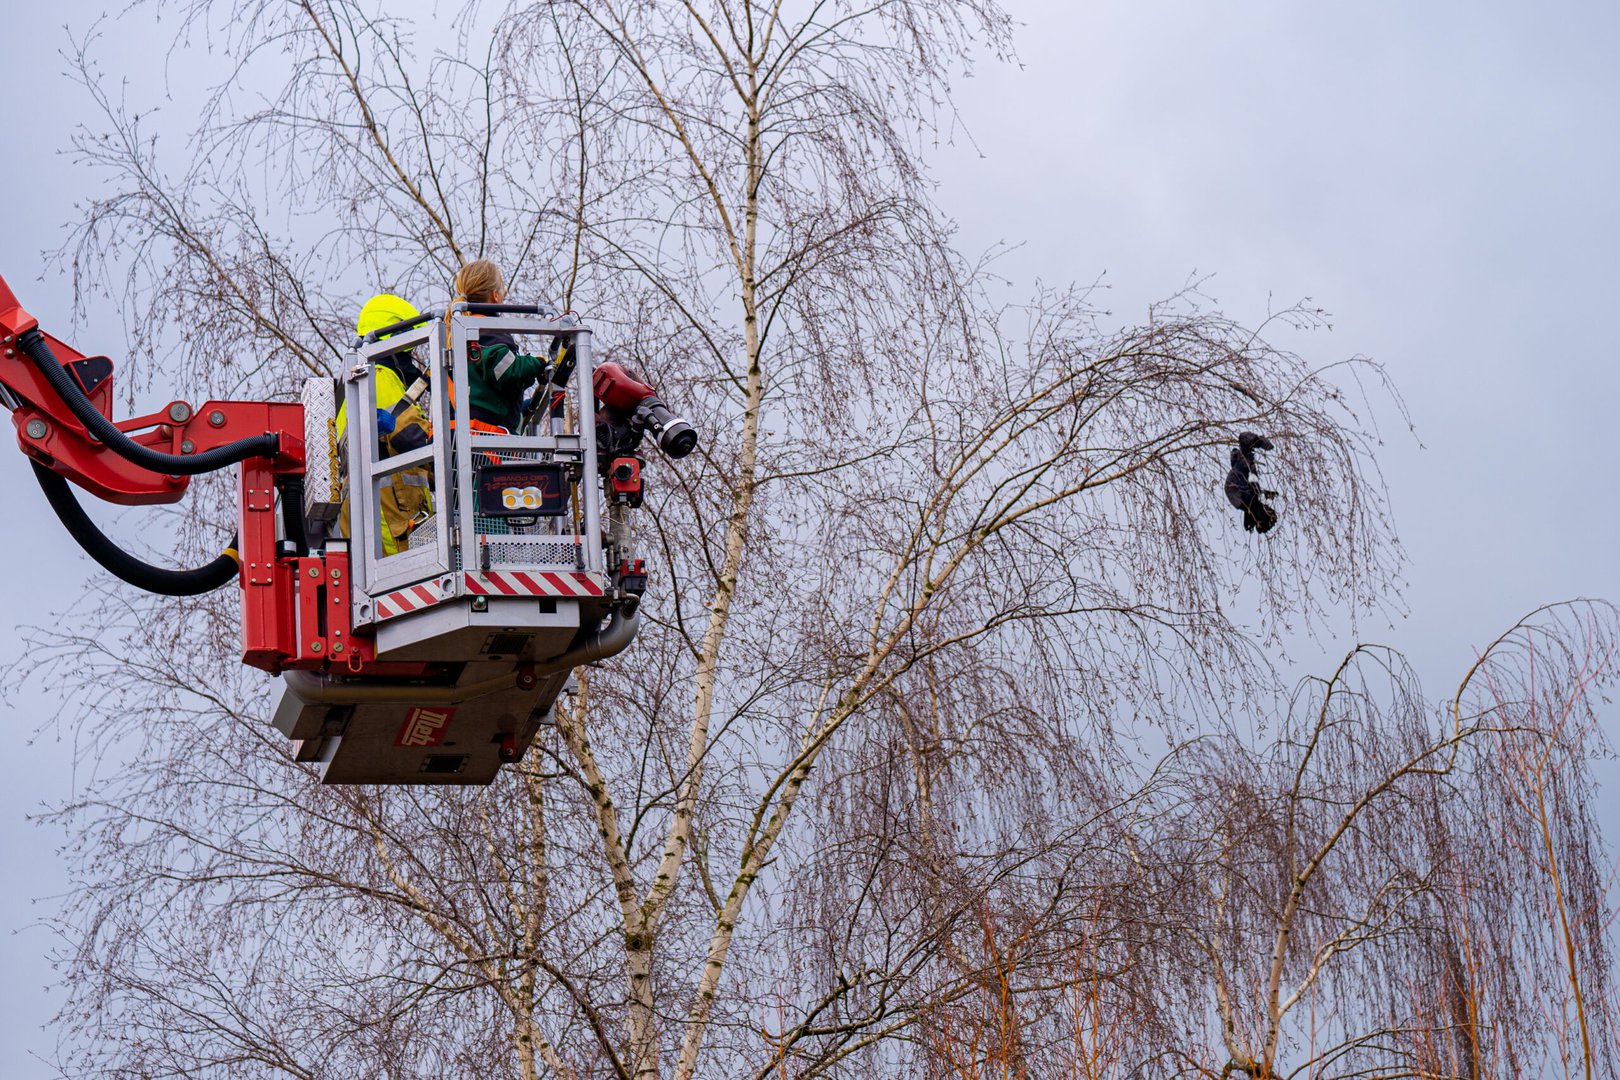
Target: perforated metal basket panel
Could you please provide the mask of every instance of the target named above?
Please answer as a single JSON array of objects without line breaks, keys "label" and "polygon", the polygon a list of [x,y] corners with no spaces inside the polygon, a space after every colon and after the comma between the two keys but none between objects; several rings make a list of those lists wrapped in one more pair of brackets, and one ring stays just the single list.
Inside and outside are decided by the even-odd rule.
[{"label": "perforated metal basket panel", "polygon": [[[505,542],[495,541],[489,544],[489,563],[492,568],[508,567],[551,566],[574,567],[578,564],[578,548],[572,537],[552,537],[530,533],[541,533],[539,526],[527,531],[509,527],[507,523],[490,519],[490,525],[506,526],[504,532],[491,531],[483,536],[524,536],[524,541]],[[436,515],[413,530],[409,542],[409,550],[427,549],[436,544],[440,517]],[[462,569],[459,549],[453,555],[453,569]],[[481,525],[487,519],[479,518]]]},{"label": "perforated metal basket panel", "polygon": [[439,516],[435,514],[413,530],[408,539],[408,550],[417,550],[430,548],[437,544]]},{"label": "perforated metal basket panel", "polygon": [[489,561],[492,568],[507,566],[565,566],[572,567],[576,565],[576,545],[569,539],[537,544],[500,543],[496,542],[489,544]]},{"label": "perforated metal basket panel", "polygon": [[439,542],[439,517],[438,513],[411,530],[409,547],[410,551],[419,551],[425,547],[432,547]]}]

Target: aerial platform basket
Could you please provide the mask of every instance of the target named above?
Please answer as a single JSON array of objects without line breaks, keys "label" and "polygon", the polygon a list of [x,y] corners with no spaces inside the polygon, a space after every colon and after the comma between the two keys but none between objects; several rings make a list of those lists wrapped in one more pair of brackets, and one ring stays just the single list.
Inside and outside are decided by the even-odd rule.
[{"label": "aerial platform basket", "polygon": [[[341,380],[311,379],[304,388],[306,459],[304,525],[325,551],[297,581],[298,641],[327,651],[320,670],[287,670],[274,724],[298,743],[297,759],[319,763],[326,783],[480,784],[491,780],[501,765],[519,759],[545,723],[574,666],[616,654],[634,638],[642,575],[621,514],[604,502],[621,501],[599,467],[589,330],[573,321],[522,309],[459,304],[394,328],[393,335],[357,347]],[[553,396],[517,434],[475,430],[466,413],[469,347],[497,330],[527,338],[525,352],[573,355],[568,381],[540,392]],[[418,405],[431,424],[432,438],[419,449],[384,457],[379,435],[377,360],[411,351],[428,387]],[[394,537],[382,514],[382,503],[402,480],[429,488],[428,504],[406,537]],[[339,445],[335,406],[342,400],[347,422]],[[350,585],[330,580],[346,561]],[[332,622],[347,623],[347,634],[331,634]]]},{"label": "aerial platform basket", "polygon": [[[241,598],[242,662],[283,679],[274,722],[327,783],[475,784],[492,780],[502,763],[518,762],[549,717],[573,667],[616,655],[634,639],[647,571],[634,554],[630,515],[642,502],[640,442],[648,434],[669,458],[692,452],[699,435],[641,382],[614,363],[592,364],[590,332],[575,319],[531,306],[460,302],[372,332],[357,342],[341,378],[308,379],[300,400],[175,400],[153,413],[113,422],[115,364],[105,356],[87,356],[42,330],[0,277],[0,394],[47,501],[70,535],[105,569],[136,588],[167,597],[194,597],[236,582]],[[182,571],[148,563],[105,535],[79,504],[73,486],[120,505],[167,504],[183,499],[191,477],[239,467],[236,537],[208,564]],[[515,431],[481,425],[470,415],[469,353],[490,333],[513,334],[528,354],[548,357],[540,384]]]}]

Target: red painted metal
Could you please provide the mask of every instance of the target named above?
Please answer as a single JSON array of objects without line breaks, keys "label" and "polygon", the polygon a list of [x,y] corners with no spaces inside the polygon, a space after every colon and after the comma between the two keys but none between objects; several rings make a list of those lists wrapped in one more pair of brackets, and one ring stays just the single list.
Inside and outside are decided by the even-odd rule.
[{"label": "red painted metal", "polygon": [[[153,473],[123,458],[92,438],[32,363],[22,356],[7,328],[0,328],[0,336],[9,339],[0,354],[0,380],[20,401],[12,416],[22,451],[105,501],[128,505],[173,503],[183,496],[190,478]],[[116,424],[137,442],[162,452],[179,453],[181,440],[164,412]],[[97,410],[110,419],[114,380],[110,375],[87,395]],[[85,357],[78,351],[46,333],[45,340],[58,360],[68,365]],[[26,432],[30,421],[43,421],[45,434],[37,439]]]},{"label": "red painted metal", "polygon": [[[37,327],[37,321],[22,308],[4,280],[0,277],[0,382],[18,402],[12,417],[23,452],[103,500],[124,505],[172,503],[183,497],[189,478],[152,472],[123,458],[90,435],[30,361],[16,347],[16,336]],[[302,405],[251,401],[210,401],[193,411],[186,402],[176,401],[149,415],[115,422],[134,442],[170,454],[199,453],[238,439],[276,432],[282,449],[271,470],[274,475],[301,475],[304,461]],[[115,372],[87,394],[93,405],[111,421]],[[43,335],[57,360],[68,365],[86,358],[84,354],[51,335]],[[35,420],[43,421],[46,433],[36,439],[27,433],[28,423]]]},{"label": "red painted metal", "polygon": [[616,458],[612,461],[609,472],[612,495],[636,505],[640,504],[643,491],[641,472],[641,461],[636,457],[625,456]]},{"label": "red painted metal", "polygon": [[325,609],[326,653],[333,666],[340,664],[351,673],[370,671],[367,665],[375,663],[375,639],[369,635],[356,635],[352,629],[351,580],[348,553],[333,551],[325,556],[326,587],[325,592]]},{"label": "red painted metal", "polygon": [[631,412],[647,398],[656,394],[653,387],[632,377],[619,364],[608,362],[597,365],[592,374],[594,392],[604,405],[627,414]]},{"label": "red painted metal", "polygon": [[296,599],[296,616],[295,639],[297,650],[294,660],[284,666],[308,669],[325,667],[328,644],[325,629],[325,595],[326,567],[323,559],[316,556],[296,559],[293,563]]},{"label": "red painted metal", "polygon": [[[149,415],[113,422],[134,441],[157,451],[178,455],[200,453],[245,438],[273,432],[280,441],[275,459],[252,458],[240,464],[238,553],[241,566],[243,661],[266,671],[345,664],[355,655],[362,663],[372,655],[368,642],[351,636],[346,554],[329,563],[325,558],[280,558],[276,550],[276,481],[304,474],[303,407],[297,402],[208,401],[194,411],[187,402],[176,401]],[[103,500],[125,505],[172,503],[184,496],[189,478],[153,472],[131,462],[91,436],[16,343],[18,335],[38,326],[0,277],[0,379],[23,452]],[[111,421],[115,373],[110,373],[86,393],[93,406]],[[44,338],[56,359],[66,366],[85,359],[84,354],[47,333]],[[300,582],[299,570],[317,569],[317,577]]]},{"label": "red painted metal", "polygon": [[276,673],[300,653],[295,634],[294,584],[298,559],[278,560],[275,548],[274,475],[263,459],[249,459],[240,465],[238,548],[240,552],[243,624],[243,663]]},{"label": "red painted metal", "polygon": [[375,659],[375,640],[367,634],[355,634],[352,627],[348,553],[330,552],[326,554],[280,561],[291,571],[296,610],[296,622],[293,641],[295,652],[272,666],[257,664],[271,670],[317,670],[329,668],[347,673],[371,672]]},{"label": "red painted metal", "polygon": [[37,321],[23,309],[4,279],[0,276],[0,338],[8,345],[20,334],[37,327]]}]

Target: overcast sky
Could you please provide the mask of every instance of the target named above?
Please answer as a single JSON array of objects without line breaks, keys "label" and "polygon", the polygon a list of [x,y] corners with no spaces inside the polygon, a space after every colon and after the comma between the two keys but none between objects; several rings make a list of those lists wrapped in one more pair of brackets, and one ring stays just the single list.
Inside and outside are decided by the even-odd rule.
[{"label": "overcast sky", "polygon": [[[1021,243],[999,268],[1021,284],[1108,278],[1114,310],[1130,316],[1200,272],[1230,315],[1249,322],[1304,295],[1333,312],[1334,329],[1287,342],[1321,363],[1360,353],[1386,364],[1412,411],[1417,438],[1386,407],[1383,467],[1409,559],[1406,620],[1363,630],[1410,653],[1433,696],[1445,694],[1479,646],[1537,603],[1583,595],[1617,599],[1617,361],[1609,316],[1620,287],[1620,4],[1580,3],[1117,0],[1009,4],[1020,21],[1019,68],[985,59],[957,97],[969,133],[935,155],[939,201],[960,223],[964,250]],[[75,2],[10,6],[7,62],[0,66],[0,124],[11,152],[0,176],[0,271],[48,329],[66,328],[70,284],[58,275],[39,280],[39,251],[54,247],[95,182],[58,156],[88,100],[63,74],[64,23],[82,32],[103,7]],[[78,789],[71,748],[49,734],[27,743],[51,703],[38,687],[0,706],[11,752],[0,794],[0,925],[0,1076],[51,1075],[31,1053],[49,1054],[53,1038],[39,1029],[57,1006],[37,913],[66,883],[54,834],[27,825],[25,815]],[[49,622],[94,575],[49,513],[19,453],[0,451],[0,546],[7,570],[0,614],[0,665],[19,654],[19,624]],[[155,72],[167,42],[163,28],[124,18],[99,50],[110,69]],[[74,338],[83,351],[119,353],[125,341],[116,311],[97,311]],[[183,119],[185,102],[164,104]]]}]

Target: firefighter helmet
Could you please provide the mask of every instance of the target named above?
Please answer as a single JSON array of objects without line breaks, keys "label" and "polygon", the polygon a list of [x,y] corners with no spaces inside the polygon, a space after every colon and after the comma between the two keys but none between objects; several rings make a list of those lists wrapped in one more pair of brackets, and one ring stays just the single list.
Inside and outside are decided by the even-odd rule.
[{"label": "firefighter helmet", "polygon": [[361,308],[356,325],[356,334],[362,337],[378,329],[415,318],[419,315],[418,310],[406,300],[394,294],[382,293],[374,296]]}]

